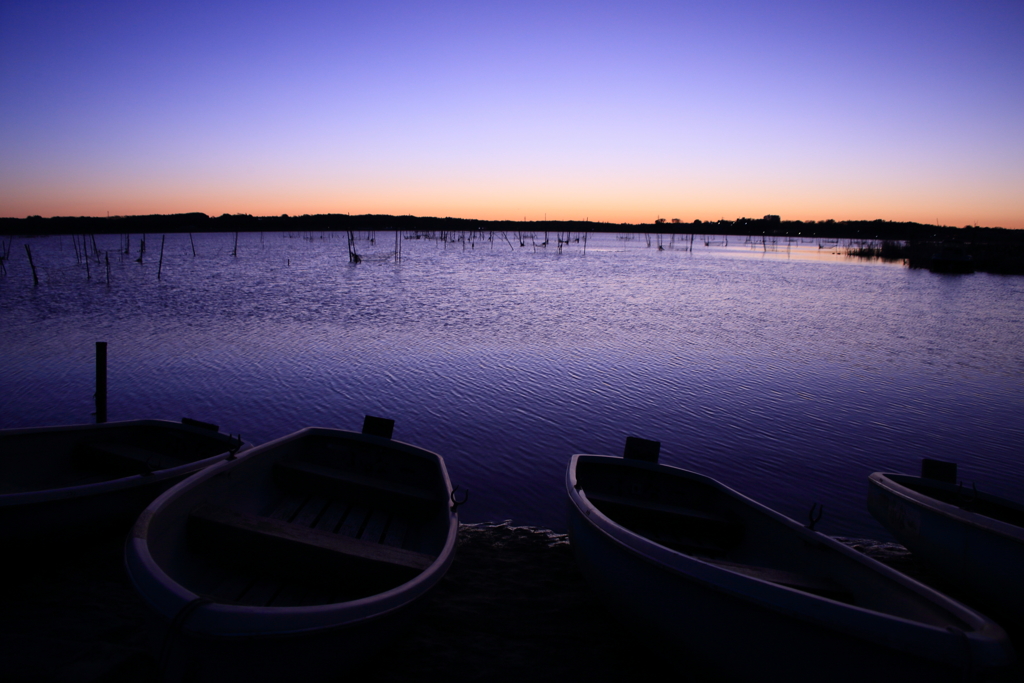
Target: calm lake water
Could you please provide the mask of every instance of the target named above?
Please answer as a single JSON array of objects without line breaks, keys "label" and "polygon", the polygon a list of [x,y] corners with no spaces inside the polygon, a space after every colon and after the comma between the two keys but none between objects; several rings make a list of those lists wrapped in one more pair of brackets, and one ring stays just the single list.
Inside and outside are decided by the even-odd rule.
[{"label": "calm lake water", "polygon": [[[401,263],[394,261],[395,233],[357,234],[358,265],[349,264],[346,233],[245,234],[235,235],[194,235],[168,234],[160,267],[161,235],[150,235],[140,264],[138,235],[131,235],[127,257],[122,236],[95,236],[109,262],[80,263],[81,237],[3,238],[11,253],[0,281],[0,428],[92,422],[95,341],[109,342],[109,420],[195,417],[258,444],[309,425],[359,430],[365,413],[395,418],[395,438],[441,453],[454,483],[472,491],[462,521],[502,520],[565,529],[564,471],[571,453],[621,453],[627,434],[662,441],[662,462],[702,472],[800,521],[815,502],[825,504],[819,530],[836,535],[887,538],[865,509],[866,479],[873,470],[917,472],[922,456],[956,460],[963,480],[1000,495],[1024,499],[1024,278],[976,274],[956,277],[846,257],[840,248],[810,240],[761,244],[744,237],[686,239],[638,235],[592,235],[557,250],[555,233],[530,235],[490,233],[460,242],[403,238]],[[34,287],[24,245],[30,245],[41,282]]]}]

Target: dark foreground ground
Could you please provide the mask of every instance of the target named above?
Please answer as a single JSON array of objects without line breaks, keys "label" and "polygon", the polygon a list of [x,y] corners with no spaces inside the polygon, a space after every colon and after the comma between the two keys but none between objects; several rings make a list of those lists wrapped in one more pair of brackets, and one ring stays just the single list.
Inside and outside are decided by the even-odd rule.
[{"label": "dark foreground ground", "polygon": [[[403,639],[386,647],[357,671],[338,677],[338,681],[383,682],[406,681],[588,681],[664,680],[664,662],[637,637],[625,630],[604,608],[582,579],[565,536],[505,525],[476,525],[462,527],[455,562],[437,591],[430,598]],[[22,567],[0,599],[0,679],[14,683],[22,681],[85,682],[160,680],[155,659],[146,648],[154,634],[147,607],[135,594],[123,570],[121,540],[114,538],[92,544],[62,562],[19,562],[11,555],[4,564]],[[871,541],[845,541],[906,573],[926,578],[902,546]],[[716,679],[697,670],[688,680],[696,683]]]}]

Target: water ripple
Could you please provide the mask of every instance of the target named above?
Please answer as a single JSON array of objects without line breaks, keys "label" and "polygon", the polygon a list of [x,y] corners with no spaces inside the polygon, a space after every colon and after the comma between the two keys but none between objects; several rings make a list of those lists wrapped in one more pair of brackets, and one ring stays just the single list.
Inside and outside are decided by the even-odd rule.
[{"label": "water ripple", "polygon": [[160,280],[152,235],[141,263],[137,261],[139,238],[132,235],[130,255],[121,254],[121,236],[95,236],[112,261],[109,287],[103,269],[77,261],[70,237],[30,239],[42,275],[40,287],[32,286],[26,263],[12,258],[0,283],[1,340],[0,427],[91,421],[94,341],[110,342],[111,419],[200,417],[258,442],[310,425],[359,429],[364,413],[396,417],[396,438],[443,453],[454,481],[475,491],[463,514],[468,521],[505,520],[563,529],[563,468],[573,452],[619,453],[628,434],[662,440],[663,462],[702,471],[801,520],[812,502],[826,503],[825,531],[852,536],[879,536],[882,532],[864,510],[865,477],[874,469],[916,471],[923,455],[960,461],[962,475],[997,493],[1024,499],[1024,468],[1017,445],[1024,440],[1024,278],[951,277],[823,255],[813,242],[770,253],[731,238],[730,246],[648,249],[644,238],[592,235],[585,257],[580,247],[509,249],[503,240],[477,239],[471,247],[431,240],[405,240],[402,263],[385,260],[393,235],[359,236],[365,263],[349,265],[346,240],[325,235],[239,235],[238,256],[232,256],[234,235],[195,235],[195,258],[187,235],[168,235]]}]

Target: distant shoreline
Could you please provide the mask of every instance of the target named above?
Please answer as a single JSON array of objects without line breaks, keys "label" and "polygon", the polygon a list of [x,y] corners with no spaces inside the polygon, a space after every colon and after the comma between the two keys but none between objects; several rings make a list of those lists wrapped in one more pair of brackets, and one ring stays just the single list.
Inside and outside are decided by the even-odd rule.
[{"label": "distant shoreline", "polygon": [[551,232],[582,233],[605,232],[714,235],[756,235],[829,239],[972,242],[1024,245],[1024,231],[995,227],[966,226],[961,228],[906,222],[882,221],[788,221],[776,216],[730,220],[682,222],[660,222],[636,224],[581,221],[490,221],[474,219],[406,216],[330,214],[258,217],[246,214],[225,214],[214,218],[202,213],[102,217],[0,218],[0,235],[19,235],[166,233],[356,231],[400,231],[431,233],[448,232]]},{"label": "distant shoreline", "polygon": [[7,256],[13,236],[30,238],[57,235],[255,233],[269,232],[298,234],[402,232],[408,237],[455,241],[477,235],[479,239],[503,239],[510,244],[543,234],[545,241],[557,239],[560,245],[587,234],[600,233],[647,234],[666,235],[682,236],[683,241],[725,235],[747,236],[752,242],[771,241],[776,247],[780,238],[817,241],[820,248],[845,248],[849,256],[898,262],[911,267],[947,273],[983,272],[1004,275],[1024,275],[1024,230],[970,226],[959,228],[905,222],[873,221],[783,221],[777,216],[706,222],[660,222],[648,224],[620,224],[583,221],[482,221],[467,219],[405,216],[336,214],[266,217],[239,214],[211,217],[201,213],[116,217],[0,218],[0,236],[8,237],[6,248],[0,250],[0,264]]}]

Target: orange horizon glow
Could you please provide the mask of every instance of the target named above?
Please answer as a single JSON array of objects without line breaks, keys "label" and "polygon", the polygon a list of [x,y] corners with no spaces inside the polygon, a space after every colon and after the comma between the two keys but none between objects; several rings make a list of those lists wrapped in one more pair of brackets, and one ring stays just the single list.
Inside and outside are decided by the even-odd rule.
[{"label": "orange horizon glow", "polygon": [[101,209],[103,202],[58,202],[54,211],[6,211],[4,217],[21,218],[37,215],[45,218],[60,217],[111,217],[200,213],[215,217],[225,214],[245,214],[260,217],[316,215],[381,215],[427,217],[449,217],[467,220],[528,222],[551,221],[588,221],[593,223],[634,225],[653,224],[659,217],[669,222],[676,218],[685,224],[698,219],[705,222],[743,218],[759,218],[769,214],[779,215],[783,221],[821,222],[826,221],[873,221],[904,222],[953,227],[975,226],[1024,230],[1024,220],[983,211],[936,211],[930,218],[922,212],[895,209],[889,212],[857,210],[853,205],[847,210],[825,211],[819,207],[805,212],[772,205],[755,206],[739,204],[746,208],[692,207],[678,210],[648,211],[621,209],[607,206],[583,208],[553,204],[549,210],[502,206],[480,206],[466,202],[461,212],[452,205],[439,202],[393,202],[389,203],[353,202],[342,206],[330,201],[312,201],[298,205],[287,202],[243,202],[219,201],[190,203],[167,201],[124,200],[113,204],[116,210]]},{"label": "orange horizon glow", "polygon": [[427,9],[407,2],[390,8],[331,3],[253,7],[232,1],[142,8],[69,6],[55,12],[26,3],[5,5],[0,14],[0,216],[96,216],[188,213],[274,215],[347,213],[455,217],[480,220],[580,220],[647,225],[660,217],[688,222],[779,215],[785,220],[871,220],[1024,229],[1024,98],[1019,65],[1024,63],[1024,6],[1017,3],[815,6],[784,0],[769,7],[744,0],[700,7],[668,2],[549,5],[529,0],[505,7],[443,0]]}]

